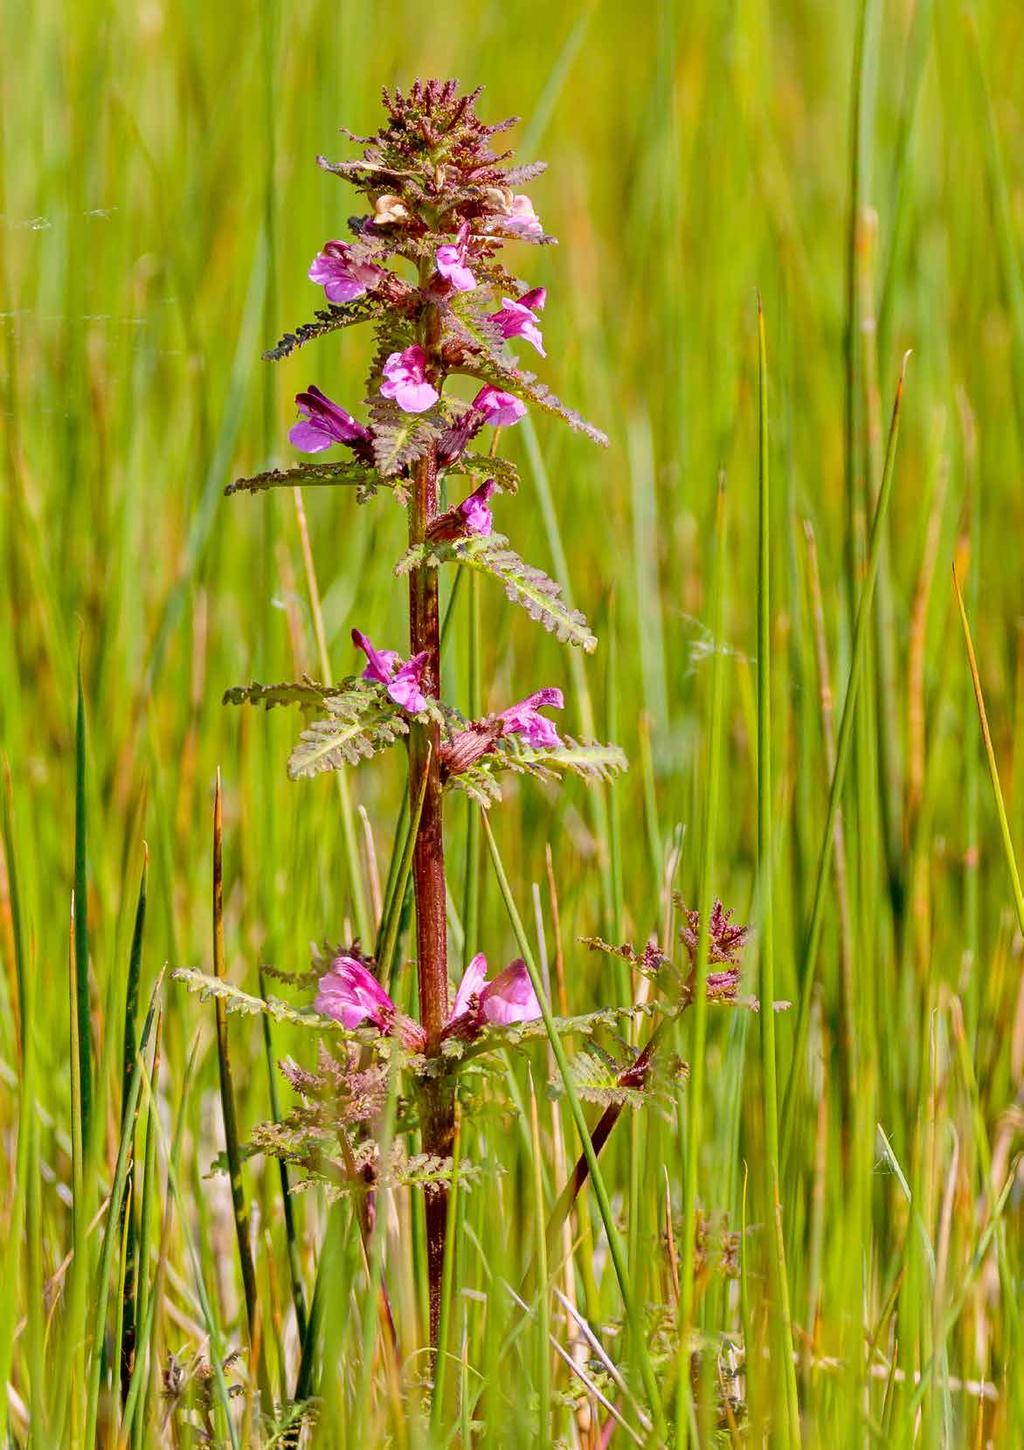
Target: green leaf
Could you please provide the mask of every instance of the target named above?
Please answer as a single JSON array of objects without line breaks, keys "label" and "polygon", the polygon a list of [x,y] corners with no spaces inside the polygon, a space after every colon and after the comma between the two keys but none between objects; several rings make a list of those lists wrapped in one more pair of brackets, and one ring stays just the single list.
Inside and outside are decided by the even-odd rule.
[{"label": "green leaf", "polygon": [[227,1012],[254,1015],[266,1014],[277,1021],[324,1030],[335,1030],[337,1023],[312,1011],[303,1012],[272,996],[263,999],[245,992],[227,980],[204,973],[194,968],[177,968],[172,973],[173,979],[183,983],[190,992],[198,993],[203,1001],[213,998],[224,1001]]},{"label": "green leaf", "polygon": [[466,453],[442,471],[448,475],[493,478],[503,492],[512,495],[517,494],[519,483],[519,474],[515,464],[506,458],[484,454]]},{"label": "green leaf", "polygon": [[358,687],[358,680],[354,677],[334,685],[324,685],[306,676],[300,681],[267,685],[254,681],[246,686],[234,686],[226,690],[221,701],[226,705],[263,705],[267,710],[282,705],[297,704],[304,708],[322,708],[326,699]]},{"label": "green leaf", "polygon": [[358,502],[362,502],[373,496],[383,481],[372,467],[357,460],[347,460],[342,462],[326,463],[305,462],[288,469],[271,469],[250,477],[239,478],[225,487],[225,497],[240,492],[256,493],[274,488],[301,485],[324,486],[356,486]]},{"label": "green leaf", "polygon": [[[621,1106],[640,1107],[650,1098],[648,1086],[624,1085],[621,1080],[625,1064],[619,1063],[595,1047],[579,1049],[570,1062],[570,1070],[578,1095],[585,1100],[604,1106]],[[561,1083],[555,1079],[550,1086],[557,1095],[562,1090]]]},{"label": "green leaf", "polygon": [[406,469],[424,455],[441,434],[443,421],[440,411],[435,407],[429,413],[409,414],[398,408],[394,401],[382,399],[375,402],[372,408],[373,422],[373,450],[378,469],[385,479],[392,477]]},{"label": "green leaf", "polygon": [[488,351],[479,354],[453,370],[492,385],[510,393],[569,424],[574,430],[579,431],[601,446],[608,446],[608,439],[604,433],[562,402],[537,376],[517,366],[511,356]]},{"label": "green leaf", "polygon": [[[445,1057],[470,1061],[491,1053],[500,1048],[517,1048],[524,1044],[530,1044],[548,1034],[542,1017],[531,1021],[490,1028],[469,1043],[454,1038],[444,1041]],[[590,1013],[552,1019],[555,1032],[560,1039],[573,1036],[590,1038],[599,1030],[619,1031],[628,1022],[655,1015],[666,1015],[667,1009],[664,1003],[648,1003],[606,1007]],[[502,1071],[500,1061],[494,1063],[495,1071]]]},{"label": "green leaf", "polygon": [[624,751],[616,745],[577,741],[565,736],[561,745],[552,749],[529,748],[511,737],[496,742],[491,751],[481,757],[468,769],[448,778],[447,785],[461,790],[485,808],[503,798],[497,776],[505,771],[549,781],[556,780],[566,773],[572,773],[590,784],[610,780],[612,776],[629,768]]},{"label": "green leaf", "polygon": [[324,771],[338,769],[370,757],[389,747],[409,730],[408,718],[389,698],[383,690],[353,690],[330,696],[324,701],[329,718],[314,720],[302,733],[288,761],[288,773],[291,779],[310,778]]},{"label": "green leaf", "polygon": [[275,361],[283,359],[310,341],[342,328],[370,320],[387,312],[390,304],[383,296],[375,293],[367,293],[352,301],[344,304],[329,303],[325,308],[316,310],[314,320],[299,325],[294,332],[284,334],[275,346],[263,354],[264,360]]},{"label": "green leaf", "polygon": [[[451,337],[489,358],[494,358],[499,362],[506,346],[504,337],[491,315],[495,310],[496,297],[492,297],[490,304],[483,302],[478,288],[470,297],[464,294],[455,298],[445,317],[446,330]],[[489,287],[483,294],[484,298],[488,297],[490,291]]]},{"label": "green leaf", "polygon": [[525,609],[529,615],[562,642],[574,645],[591,654],[596,649],[597,641],[582,613],[568,605],[562,596],[561,586],[537,568],[528,564],[507,546],[508,540],[498,533],[489,536],[437,543],[427,542],[407,551],[395,566],[395,573],[400,576],[419,566],[436,567],[447,561],[456,561],[494,577],[503,584],[507,598]]}]

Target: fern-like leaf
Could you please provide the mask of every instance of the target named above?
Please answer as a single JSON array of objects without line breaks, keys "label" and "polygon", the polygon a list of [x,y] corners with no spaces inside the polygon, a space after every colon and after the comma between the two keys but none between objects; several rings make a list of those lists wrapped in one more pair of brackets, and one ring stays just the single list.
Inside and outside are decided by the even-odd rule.
[{"label": "fern-like leaf", "polygon": [[303,1012],[271,995],[264,999],[245,992],[225,979],[209,975],[194,968],[177,968],[172,973],[173,979],[183,983],[190,992],[198,993],[203,1001],[213,998],[224,1001],[227,1012],[249,1015],[265,1014],[277,1021],[329,1031],[337,1026],[333,1021],[314,1012]]},{"label": "fern-like leaf", "polygon": [[386,479],[399,474],[424,455],[441,434],[444,420],[436,407],[423,414],[406,413],[390,400],[377,399],[372,406],[374,458],[381,475]]},{"label": "fern-like leaf", "polygon": [[409,725],[405,716],[382,691],[350,690],[326,699],[327,718],[314,720],[302,733],[288,761],[288,773],[291,779],[310,778],[324,771],[338,769],[370,757],[393,745],[397,739],[408,733]]},{"label": "fern-like leaf", "polygon": [[559,417],[577,431],[581,432],[601,446],[608,446],[608,438],[603,432],[561,401],[536,375],[518,366],[509,355],[482,350],[467,360],[456,370],[511,393],[552,415]]},{"label": "fern-like leaf", "polygon": [[419,566],[436,567],[449,560],[457,561],[496,578],[503,584],[507,598],[525,609],[529,615],[562,642],[574,645],[589,653],[596,649],[597,642],[582,612],[570,607],[562,596],[561,586],[537,568],[528,564],[509,548],[507,539],[498,533],[487,536],[444,542],[425,543],[408,550],[396,564],[395,573],[400,576]]},{"label": "fern-like leaf", "polygon": [[446,784],[463,791],[485,808],[502,799],[498,775],[503,772],[532,776],[538,780],[553,781],[568,773],[576,775],[589,784],[608,781],[616,774],[628,770],[628,760],[618,745],[575,740],[564,736],[561,745],[550,749],[527,747],[514,737],[506,737],[495,742],[490,752],[482,756],[467,769],[449,777]]},{"label": "fern-like leaf", "polygon": [[[543,1019],[534,1020],[487,1028],[481,1035],[468,1041],[454,1036],[445,1039],[442,1045],[442,1059],[455,1063],[473,1062],[476,1069],[503,1075],[506,1070],[495,1050],[502,1048],[518,1048],[547,1037],[547,1031]],[[554,1018],[555,1031],[560,1038],[575,1037],[589,1038],[601,1030],[620,1031],[628,1022],[653,1016],[656,1012],[662,1015],[670,1015],[672,1009],[664,1004],[648,1002],[621,1006],[609,1006],[587,1014]]]},{"label": "fern-like leaf", "polygon": [[294,332],[284,333],[275,346],[263,354],[264,360],[275,361],[283,359],[307,343],[336,330],[373,319],[387,312],[390,305],[387,298],[378,293],[368,292],[350,302],[342,304],[329,303],[325,308],[316,309],[314,320],[297,326]]},{"label": "fern-like leaf", "polygon": [[517,493],[519,484],[519,473],[514,463],[504,457],[482,454],[465,453],[444,470],[447,474],[475,477],[493,478],[503,493],[513,495]]},{"label": "fern-like leaf", "polygon": [[[648,1097],[648,1087],[622,1083],[623,1066],[605,1053],[597,1049],[596,1045],[576,1052],[570,1062],[570,1072],[578,1095],[585,1100],[607,1107],[612,1105],[638,1107],[644,1104]],[[560,1080],[551,1084],[556,1094],[562,1086]]]},{"label": "fern-like leaf", "polygon": [[256,493],[274,488],[300,485],[317,486],[354,486],[357,490],[357,501],[364,502],[375,494],[382,481],[375,469],[357,459],[334,463],[303,463],[287,469],[271,469],[249,477],[239,478],[225,487],[224,493],[227,497],[240,492]]},{"label": "fern-like leaf", "polygon": [[358,680],[349,679],[335,685],[326,686],[307,677],[299,681],[267,685],[255,681],[246,686],[234,686],[224,692],[222,703],[226,705],[239,705],[243,704],[262,705],[267,709],[285,705],[297,704],[304,708],[322,708],[326,699],[358,686]]}]

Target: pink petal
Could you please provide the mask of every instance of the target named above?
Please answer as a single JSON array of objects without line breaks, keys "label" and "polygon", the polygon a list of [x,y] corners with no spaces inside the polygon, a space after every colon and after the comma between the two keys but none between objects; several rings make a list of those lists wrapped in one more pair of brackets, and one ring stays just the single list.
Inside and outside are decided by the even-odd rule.
[{"label": "pink petal", "polygon": [[330,278],[323,284],[325,295],[328,300],[339,304],[352,301],[366,293],[368,287],[352,275]]},{"label": "pink petal", "polygon": [[452,245],[444,245],[437,249],[436,256],[437,271],[443,277],[458,291],[468,291],[476,286],[475,276],[465,262],[462,248]]},{"label": "pink petal", "polygon": [[437,400],[440,393],[428,382],[424,381],[419,383],[407,382],[396,384],[392,392],[387,393],[382,385],[381,391],[384,396],[391,396],[402,410],[412,414],[417,414],[427,411]]},{"label": "pink petal", "polygon": [[315,1010],[338,1021],[351,1030],[369,1019],[383,1030],[388,1026],[395,1010],[393,1001],[367,969],[354,958],[342,955],[334,959],[329,970],[320,980]]},{"label": "pink petal", "polygon": [[553,724],[542,715],[533,713],[517,732],[528,746],[535,749],[548,749],[558,747],[562,742]]},{"label": "pink petal", "polygon": [[490,535],[493,529],[493,513],[486,503],[474,496],[469,496],[460,507],[460,512],[466,531],[470,534],[483,537]]},{"label": "pink petal", "polygon": [[543,234],[543,229],[529,197],[524,194],[517,194],[513,198],[510,210],[502,219],[503,226],[508,231],[525,236],[539,236]]},{"label": "pink petal", "polygon": [[421,345],[415,344],[403,351],[390,354],[386,360],[383,369],[383,379],[380,389],[382,396],[395,400],[403,410],[412,413],[420,413],[432,406],[439,396],[437,390],[425,379],[426,355]]},{"label": "pink petal", "polygon": [[309,453],[318,453],[333,446],[336,441],[321,428],[306,419],[295,424],[289,431],[288,437],[292,445],[301,451]]},{"label": "pink petal", "polygon": [[458,506],[458,512],[468,533],[480,536],[487,536],[493,531],[493,515],[486,502],[498,488],[495,480],[489,479],[481,485]]},{"label": "pink petal", "polygon": [[532,709],[547,707],[564,709],[564,698],[562,690],[556,687],[545,687],[529,695],[522,703]]},{"label": "pink petal", "polygon": [[353,260],[351,247],[346,243],[335,240],[327,242],[314,259],[308,273],[310,280],[324,287],[328,300],[340,303],[351,301],[377,285],[382,275],[382,269],[371,263]]},{"label": "pink petal", "polygon": [[564,702],[561,690],[555,687],[547,687],[537,691],[501,713],[500,717],[504,723],[503,734],[518,734],[530,748],[554,748],[562,743],[553,724],[545,717],[538,713],[541,707],[563,708]]},{"label": "pink petal", "polygon": [[419,713],[426,708],[427,700],[420,687],[420,679],[428,656],[426,652],[421,652],[399,668],[387,685],[388,694],[399,706],[413,714]]},{"label": "pink petal", "polygon": [[527,410],[524,404],[517,398],[488,384],[481,388],[473,401],[473,407],[479,412],[483,413],[487,422],[494,426],[510,426],[526,415]]},{"label": "pink petal", "polygon": [[457,991],[448,1021],[453,1021],[468,1010],[472,997],[479,997],[486,980],[487,963],[484,954],[478,953],[471,960],[466,969]]},{"label": "pink petal", "polygon": [[500,1025],[534,1020],[542,1015],[540,1006],[524,961],[518,959],[512,963],[491,982],[486,985],[481,993],[481,1005],[483,1017],[488,1021]]},{"label": "pink petal", "polygon": [[366,635],[357,629],[352,629],[352,642],[367,655],[368,664],[362,678],[387,685],[390,681],[399,663],[400,658],[397,652],[388,650],[378,651]]}]

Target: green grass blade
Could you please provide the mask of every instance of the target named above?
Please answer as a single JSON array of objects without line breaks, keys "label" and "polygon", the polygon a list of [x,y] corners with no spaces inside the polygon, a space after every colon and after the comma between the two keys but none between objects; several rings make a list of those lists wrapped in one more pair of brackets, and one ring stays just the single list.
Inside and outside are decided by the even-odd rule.
[{"label": "green grass blade", "polygon": [[[124,1118],[136,1055],[138,1001],[145,922],[149,861],[148,848],[144,845],[144,858],[133,928],[125,1003],[122,1070],[122,1132],[126,1126]],[[131,1210],[130,1197],[126,1195],[124,1207],[124,1258],[121,1332],[118,1338],[122,1397],[124,1402],[129,1387],[135,1351],[136,1331],[136,1284],[137,1245],[135,1214]],[[131,1136],[132,1156],[129,1171],[134,1174],[134,1123]]]},{"label": "green grass blade", "polygon": [[757,853],[760,930],[760,1014],[763,1102],[770,1243],[768,1251],[773,1301],[773,1359],[784,1403],[776,1430],[784,1444],[800,1445],[800,1424],[792,1346],[788,1280],[782,1223],[777,1070],[774,999],[775,995],[773,924],[773,847],[774,837],[771,760],[772,621],[770,587],[771,533],[771,504],[768,425],[768,384],[764,313],[758,298],[758,353],[759,359],[757,660]]},{"label": "green grass blade", "polygon": [[89,944],[87,916],[88,875],[87,852],[86,764],[86,732],[85,709],[81,665],[79,660],[77,684],[75,767],[75,829],[74,886],[76,903],[74,917],[74,949],[76,984],[76,1002],[80,1095],[80,1131],[82,1143],[89,1143],[92,1102],[92,1055],[89,977]]},{"label": "green grass blade", "polygon": [[867,562],[857,606],[847,687],[844,698],[836,749],[836,766],[831,779],[826,819],[818,861],[812,906],[801,955],[800,997],[793,1036],[794,1046],[782,1113],[783,1157],[787,1157],[789,1139],[793,1126],[796,1087],[802,1073],[811,1001],[814,986],[834,840],[835,822],[845,784],[850,757],[858,691],[871,619],[871,605],[883,532],[882,527],[892,496],[906,362],[905,356],[893,406],[881,488],[872,524]]},{"label": "green grass blade", "polygon": [[[260,1304],[250,1238],[250,1221],[241,1167],[242,1163],[230,1052],[227,1008],[223,998],[217,997],[215,1003],[220,1090],[236,1237],[248,1323],[250,1352],[256,1363],[257,1377],[265,1413],[271,1409],[272,1399],[266,1365]],[[222,809],[221,778],[218,770],[215,788],[213,823],[213,975],[221,980],[226,978],[223,908]]]},{"label": "green grass blade", "polygon": [[1024,896],[1000,780],[969,623],[960,584],[954,567],[953,581],[971,677],[975,695],[979,719],[999,826],[1004,858],[1011,886],[1013,902],[1019,930],[1024,934]]},{"label": "green grass blade", "polygon": [[89,1450],[95,1445],[101,1371],[114,1248],[119,1236],[121,1209],[127,1182],[135,1115],[142,1083],[142,1059],[146,1049],[156,1014],[162,982],[162,973],[154,986],[143,1028],[129,1089],[126,1114],[123,1119],[113,1182],[107,1207],[96,1291],[91,1354],[87,1389],[85,1447]]}]

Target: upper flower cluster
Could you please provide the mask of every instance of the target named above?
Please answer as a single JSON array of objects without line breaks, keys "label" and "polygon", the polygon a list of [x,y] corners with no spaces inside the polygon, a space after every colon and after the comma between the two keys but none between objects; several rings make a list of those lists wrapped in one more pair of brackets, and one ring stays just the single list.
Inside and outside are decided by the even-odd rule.
[{"label": "upper flower cluster", "polygon": [[375,225],[430,229],[432,224],[456,233],[463,221],[504,233],[539,239],[543,234],[528,198],[516,190],[544,170],[543,163],[509,167],[510,152],[495,153],[491,140],[515,125],[515,117],[490,125],[475,114],[480,88],[459,96],[456,81],[416,81],[407,93],[383,91],[387,122],[372,137],[350,137],[365,147],[361,161],[320,164],[350,181],[371,200]]}]

